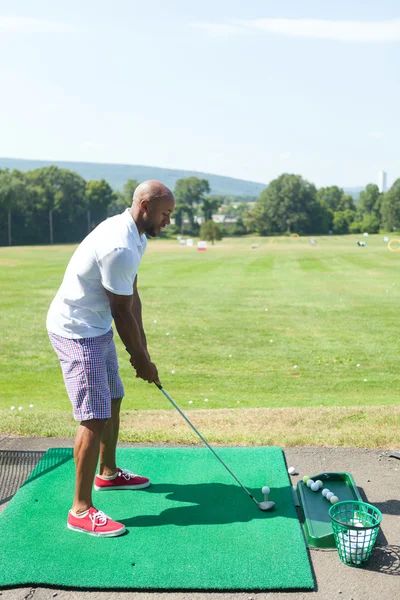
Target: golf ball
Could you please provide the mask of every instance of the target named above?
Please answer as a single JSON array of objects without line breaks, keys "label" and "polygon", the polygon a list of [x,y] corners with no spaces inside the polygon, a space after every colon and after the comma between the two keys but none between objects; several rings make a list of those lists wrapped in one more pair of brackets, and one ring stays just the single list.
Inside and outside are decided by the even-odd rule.
[{"label": "golf ball", "polygon": [[329,492],[330,490],[328,488],[324,488],[322,491],[322,496],[326,497],[326,496]]},{"label": "golf ball", "polygon": [[325,497],[326,497],[326,498],[329,502],[333,496],[334,498],[334,494],[332,492],[328,492]]},{"label": "golf ball", "polygon": [[306,485],[307,483],[310,478],[309,476],[305,476],[303,477],[303,481]]},{"label": "golf ball", "polygon": [[262,491],[262,494],[267,495],[270,493],[270,488],[268,486],[264,486],[261,491]]},{"label": "golf ball", "polygon": [[333,495],[330,498],[331,505],[332,504],[338,503],[339,499],[337,496]]},{"label": "golf ball", "polygon": [[307,484],[306,482],[307,487],[312,488],[310,487],[314,484],[314,480],[310,479],[308,479]]},{"label": "golf ball", "polygon": [[295,467],[289,467],[288,472],[291,476],[292,475],[296,473],[296,471]]},{"label": "golf ball", "polygon": [[319,490],[320,489],[318,484],[319,483],[315,482],[310,486],[311,488],[311,490],[315,492]]},{"label": "golf ball", "polygon": [[316,480],[317,485],[318,483],[319,489],[321,489],[323,488],[323,482],[320,480]]}]

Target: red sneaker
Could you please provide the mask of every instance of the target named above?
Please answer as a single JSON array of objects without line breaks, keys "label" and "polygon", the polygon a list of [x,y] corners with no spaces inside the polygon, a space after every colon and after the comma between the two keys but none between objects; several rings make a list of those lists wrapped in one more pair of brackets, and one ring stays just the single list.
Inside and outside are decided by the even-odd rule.
[{"label": "red sneaker", "polygon": [[140,489],[148,487],[150,483],[149,479],[118,468],[116,477],[113,479],[103,479],[96,475],[94,485],[95,491],[128,489]]},{"label": "red sneaker", "polygon": [[91,507],[85,517],[76,517],[69,510],[67,524],[68,529],[75,531],[84,533],[95,536],[110,537],[119,536],[125,532],[126,528],[123,524],[112,520],[103,512]]}]

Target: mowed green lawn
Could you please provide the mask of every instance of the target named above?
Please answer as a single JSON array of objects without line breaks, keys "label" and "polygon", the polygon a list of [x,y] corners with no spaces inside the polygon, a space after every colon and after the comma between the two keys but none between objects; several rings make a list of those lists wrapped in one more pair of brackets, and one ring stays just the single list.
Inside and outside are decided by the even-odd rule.
[{"label": "mowed green lawn", "polygon": [[[183,409],[230,409],[255,408],[399,406],[400,375],[398,363],[399,281],[400,252],[389,252],[381,234],[364,238],[357,236],[319,237],[313,247],[308,238],[271,240],[266,238],[225,239],[203,253],[174,241],[151,240],[141,266],[138,281],[149,348],[164,387]],[[0,368],[0,408],[6,421],[0,431],[20,431],[16,420],[33,419],[43,411],[70,411],[57,358],[49,342],[45,327],[46,311],[59,285],[74,246],[0,248],[1,339]],[[158,389],[135,378],[126,353],[117,339],[121,373],[125,386],[124,410],[172,409]],[[356,239],[365,239],[367,247],[357,247]],[[36,435],[47,434],[37,424]]]}]

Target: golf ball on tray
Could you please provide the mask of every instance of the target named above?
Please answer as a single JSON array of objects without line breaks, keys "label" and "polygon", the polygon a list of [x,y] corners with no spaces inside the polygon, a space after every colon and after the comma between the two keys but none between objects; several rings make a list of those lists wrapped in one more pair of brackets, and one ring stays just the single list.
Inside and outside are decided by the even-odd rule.
[{"label": "golf ball on tray", "polygon": [[308,479],[307,484],[306,482],[307,487],[312,488],[310,487],[314,484],[314,480],[310,479]]},{"label": "golf ball on tray", "polygon": [[333,495],[330,498],[331,505],[332,504],[338,503],[339,499],[337,496]]},{"label": "golf ball on tray", "polygon": [[320,489],[318,484],[319,483],[315,482],[310,486],[312,491],[316,492]]},{"label": "golf ball on tray", "polygon": [[322,496],[326,497],[326,495],[331,491],[327,488],[324,488],[322,491]]}]

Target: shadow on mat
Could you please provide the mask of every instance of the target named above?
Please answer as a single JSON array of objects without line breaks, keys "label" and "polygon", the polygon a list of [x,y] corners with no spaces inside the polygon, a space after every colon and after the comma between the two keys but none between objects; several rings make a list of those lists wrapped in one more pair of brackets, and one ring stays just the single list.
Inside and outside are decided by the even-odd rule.
[{"label": "shadow on mat", "polygon": [[48,450],[25,482],[22,487],[27,485],[33,481],[66,463],[73,460],[73,448],[54,448]]},{"label": "shadow on mat", "polygon": [[[163,510],[159,515],[142,515],[118,520],[129,527],[148,527],[166,525],[175,525],[184,526],[204,524],[227,524],[237,522],[247,522],[257,519],[272,519],[278,517],[297,518],[292,499],[285,488],[271,488],[270,498],[277,504],[271,511],[261,511],[239,486],[217,483],[205,484],[182,485],[174,484],[158,484],[146,489],[145,494],[163,494],[167,500],[185,503],[185,506],[176,506]],[[248,489],[253,496],[261,501],[264,500],[259,489]],[[193,503],[192,507],[186,504]]]}]

